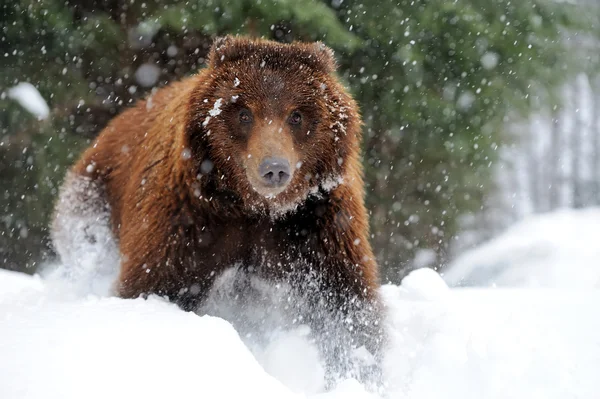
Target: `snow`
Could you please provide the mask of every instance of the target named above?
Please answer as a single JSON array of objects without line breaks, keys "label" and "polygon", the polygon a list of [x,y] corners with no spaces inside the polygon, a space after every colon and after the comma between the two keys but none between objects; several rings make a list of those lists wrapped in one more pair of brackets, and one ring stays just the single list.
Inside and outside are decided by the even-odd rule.
[{"label": "snow", "polygon": [[[0,396],[4,398],[69,398],[186,397],[199,392],[199,396],[220,397],[263,396],[270,397],[293,397],[283,385],[262,371],[256,360],[245,347],[229,323],[214,317],[201,317],[179,311],[175,306],[156,299],[125,301],[114,298],[88,298],[75,302],[53,300],[43,295],[24,294],[17,303],[3,295],[1,306],[3,319],[0,325],[0,351],[4,360],[0,365],[3,377],[0,383]],[[223,376],[234,376],[235,383],[227,383]],[[3,276],[3,283],[11,281]]]},{"label": "snow", "polygon": [[203,127],[206,127],[211,119],[211,117],[214,117],[220,115],[222,111],[221,108],[220,108],[223,102],[223,98],[218,98],[213,105],[213,109],[209,110],[209,114],[205,119],[202,124]]},{"label": "snow", "polygon": [[386,370],[394,370],[391,391],[400,393],[389,397],[437,398],[596,398],[598,385],[595,375],[600,366],[600,340],[595,332],[600,325],[600,316],[597,311],[600,293],[595,291],[581,292],[564,292],[553,290],[519,290],[461,289],[451,290],[446,297],[431,301],[409,301],[401,296],[401,288],[386,286],[384,290],[390,310],[394,345],[387,358]]},{"label": "snow", "polygon": [[434,266],[437,259],[437,255],[435,251],[430,249],[417,249],[412,263],[416,268],[430,267]]},{"label": "snow", "polygon": [[448,287],[442,278],[433,270],[426,268],[422,268],[413,271],[402,280],[401,291],[410,293],[413,297],[426,300],[445,299],[450,292]]},{"label": "snow", "polygon": [[[182,397],[316,398],[323,399],[380,397],[368,391],[356,380],[344,380],[327,393],[323,391],[323,370],[306,326],[274,333],[271,340],[262,347],[249,347],[247,336],[240,336],[231,324],[220,318],[187,313],[159,298],[125,300],[105,295],[92,295],[56,280],[57,272],[41,278],[0,270],[0,398],[149,398]],[[419,399],[430,398],[597,398],[597,371],[600,366],[600,312],[600,291],[582,289],[575,291],[562,290],[449,288],[435,271],[420,268],[408,275],[400,286],[384,285],[381,290],[388,312],[389,347],[383,364],[387,386],[382,389],[382,397]]]},{"label": "snow", "polygon": [[64,294],[75,296],[88,294],[101,295],[107,295],[117,275],[120,258],[117,243],[110,226],[110,211],[104,199],[102,188],[88,178],[67,173],[66,177],[56,204],[56,219],[61,221],[53,224],[51,236],[54,248],[61,258],[63,263],[59,265],[48,265],[41,270],[42,274],[51,284],[52,288]]},{"label": "snow", "polygon": [[16,101],[29,112],[40,120],[48,118],[50,111],[49,107],[44,99],[37,89],[31,84],[27,82],[21,82],[8,90],[8,97]]},{"label": "snow", "polygon": [[175,45],[171,44],[167,49],[167,55],[172,58],[174,58],[177,54],[179,51],[177,47]]},{"label": "snow", "polygon": [[481,58],[481,63],[484,68],[488,70],[494,69],[498,64],[499,62],[499,58],[500,58],[498,54],[494,52],[486,52]]},{"label": "snow", "polygon": [[457,101],[457,107],[461,110],[465,111],[471,108],[476,99],[475,95],[470,91],[468,90],[460,94]]},{"label": "snow", "polygon": [[503,234],[474,250],[467,252],[453,261],[443,275],[447,283],[454,286],[486,286],[532,288],[536,287],[570,289],[600,289],[600,268],[597,263],[600,258],[600,245],[598,245],[598,229],[600,225],[600,208],[587,208],[579,210],[565,209],[550,213],[530,217],[506,230]]},{"label": "snow", "polygon": [[223,100],[224,99],[220,98],[215,101],[215,102],[212,109],[210,111],[209,109],[209,114],[212,118],[213,117],[220,115],[222,111],[221,108],[220,108],[223,102]]},{"label": "snow", "polygon": [[158,81],[160,76],[161,70],[157,65],[150,63],[144,63],[139,66],[134,75],[137,83],[144,87],[151,87],[155,85]]}]

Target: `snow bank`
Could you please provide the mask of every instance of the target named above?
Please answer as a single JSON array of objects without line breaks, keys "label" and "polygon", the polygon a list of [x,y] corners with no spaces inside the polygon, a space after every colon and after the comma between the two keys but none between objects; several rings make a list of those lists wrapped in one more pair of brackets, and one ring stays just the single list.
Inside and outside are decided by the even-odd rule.
[{"label": "snow bank", "polygon": [[595,398],[598,394],[597,372],[600,368],[600,339],[596,333],[600,325],[600,316],[597,310],[600,300],[600,292],[569,293],[553,290],[520,290],[464,289],[448,290],[446,297],[432,301],[412,300],[402,291],[402,287],[386,286],[383,290],[390,310],[392,339],[394,343],[386,359],[386,369],[391,385],[392,397],[421,398],[527,398]]},{"label": "snow bank", "polygon": [[292,397],[288,389],[264,372],[230,325],[221,319],[209,317],[199,318],[192,314],[180,312],[171,305],[158,300],[124,301],[112,298],[90,298],[78,303],[28,302],[17,310],[12,306],[0,306],[5,316],[0,328],[0,351],[2,355],[0,391],[2,398],[153,398],[201,396],[206,397]]},{"label": "snow bank", "polygon": [[600,246],[598,242],[598,229],[600,225],[600,208],[589,208],[580,210],[564,210],[532,217],[523,221],[508,229],[505,233],[485,244],[460,256],[450,265],[443,278],[452,286],[536,287],[574,289],[589,288],[600,288],[600,267],[598,263],[600,256]]},{"label": "snow bank", "polygon": [[41,120],[46,119],[49,115],[50,110],[45,100],[36,88],[31,84],[27,82],[21,82],[8,90],[8,97],[16,101],[29,112]]},{"label": "snow bank", "polygon": [[[158,298],[131,300],[93,296],[74,297],[60,294],[53,282],[0,270],[0,398],[59,399],[201,397],[244,398],[375,398],[355,380],[345,380],[330,392],[319,391],[322,374],[317,354],[302,329],[279,334],[260,351],[250,350],[229,323],[218,318],[187,313]],[[401,286],[386,285],[381,289],[389,311],[390,347],[383,365],[388,385],[383,391],[386,398],[424,398],[596,398],[598,393],[597,372],[600,368],[600,312],[600,292],[582,290],[576,293],[554,290],[449,289],[435,272],[423,268],[410,274]]]}]

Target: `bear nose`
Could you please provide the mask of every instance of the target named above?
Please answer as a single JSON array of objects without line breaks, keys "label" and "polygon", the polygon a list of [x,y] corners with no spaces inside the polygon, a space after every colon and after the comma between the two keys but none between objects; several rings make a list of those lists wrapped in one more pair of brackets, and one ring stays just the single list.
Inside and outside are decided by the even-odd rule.
[{"label": "bear nose", "polygon": [[265,185],[273,187],[280,187],[286,184],[290,177],[290,168],[289,161],[285,159],[276,157],[268,157],[263,160],[259,167],[259,173]]}]

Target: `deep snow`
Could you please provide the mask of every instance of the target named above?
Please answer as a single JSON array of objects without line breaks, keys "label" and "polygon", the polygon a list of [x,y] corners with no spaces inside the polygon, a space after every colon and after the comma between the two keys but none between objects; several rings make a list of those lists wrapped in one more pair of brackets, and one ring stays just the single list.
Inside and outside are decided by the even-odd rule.
[{"label": "deep snow", "polygon": [[[343,381],[330,392],[322,392],[322,367],[303,327],[276,335],[266,347],[251,352],[228,322],[215,317],[186,313],[158,298],[130,300],[89,295],[76,295],[55,281],[0,270],[0,397],[48,399],[221,397],[292,398],[375,398],[354,380]],[[496,289],[449,289],[436,273],[427,268],[410,273],[401,286],[386,285],[381,289],[389,310],[390,347],[386,356],[384,368],[388,385],[383,395],[392,398],[545,398],[597,398],[599,390],[597,376],[600,366],[600,291],[584,291]]]},{"label": "deep snow", "polygon": [[600,246],[599,242],[600,208],[588,208],[579,210],[565,209],[550,213],[532,216],[516,224],[494,239],[473,250],[468,251],[453,261],[444,274],[444,279],[452,286],[483,286],[533,288],[589,289],[600,289]]},{"label": "deep snow", "polygon": [[453,285],[502,286],[506,288],[449,288],[445,281],[431,269],[418,269],[407,276],[400,286],[384,285],[381,290],[387,309],[387,329],[390,341],[383,364],[385,384],[374,394],[353,379],[343,381],[325,393],[323,367],[307,326],[294,324],[287,331],[277,327],[278,318],[285,315],[287,307],[270,306],[265,297],[277,305],[289,299],[281,288],[257,281],[260,299],[255,305],[240,302],[235,293],[235,273],[224,273],[204,309],[227,318],[237,310],[267,331],[261,338],[218,317],[186,313],[161,298],[125,300],[110,296],[110,286],[116,272],[117,256],[107,254],[115,249],[112,241],[98,241],[99,247],[76,246],[68,263],[48,267],[41,278],[0,270],[0,398],[63,399],[97,399],[186,397],[315,398],[371,398],[378,397],[422,399],[541,398],[599,398],[600,391],[597,377],[600,367],[600,300],[598,259],[600,255],[595,236],[600,217],[598,208],[580,211],[563,211],[522,222],[495,240],[460,257],[443,277]]}]

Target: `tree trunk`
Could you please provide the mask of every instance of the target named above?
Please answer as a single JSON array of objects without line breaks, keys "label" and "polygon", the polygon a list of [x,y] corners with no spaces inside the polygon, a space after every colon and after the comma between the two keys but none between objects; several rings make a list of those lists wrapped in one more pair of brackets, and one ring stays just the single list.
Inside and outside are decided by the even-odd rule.
[{"label": "tree trunk", "polygon": [[574,87],[574,92],[576,100],[575,121],[570,137],[571,165],[572,172],[571,176],[572,188],[572,205],[574,209],[582,208],[585,202],[583,198],[580,162],[583,156],[581,142],[582,134],[584,127],[582,116],[582,97],[581,86],[577,82]]},{"label": "tree trunk", "polygon": [[529,188],[529,196],[533,213],[537,213],[541,211],[540,207],[538,183],[539,183],[538,166],[538,158],[536,149],[537,145],[537,137],[533,129],[530,129],[527,152],[528,154],[526,158],[527,168],[527,176]]},{"label": "tree trunk", "polygon": [[554,210],[560,206],[560,191],[561,179],[560,156],[561,143],[560,142],[562,126],[560,122],[562,108],[555,106],[552,112],[552,119],[550,139],[550,144],[547,168],[548,172],[548,178],[547,180],[549,188],[548,205],[549,211]]},{"label": "tree trunk", "polygon": [[592,155],[590,191],[590,205],[593,204],[597,205],[600,204],[600,195],[599,191],[600,185],[600,132],[598,126],[598,114],[600,105],[598,100],[599,90],[600,88],[599,79],[592,77],[590,80],[592,90],[591,97],[591,122],[590,131],[591,137]]}]

